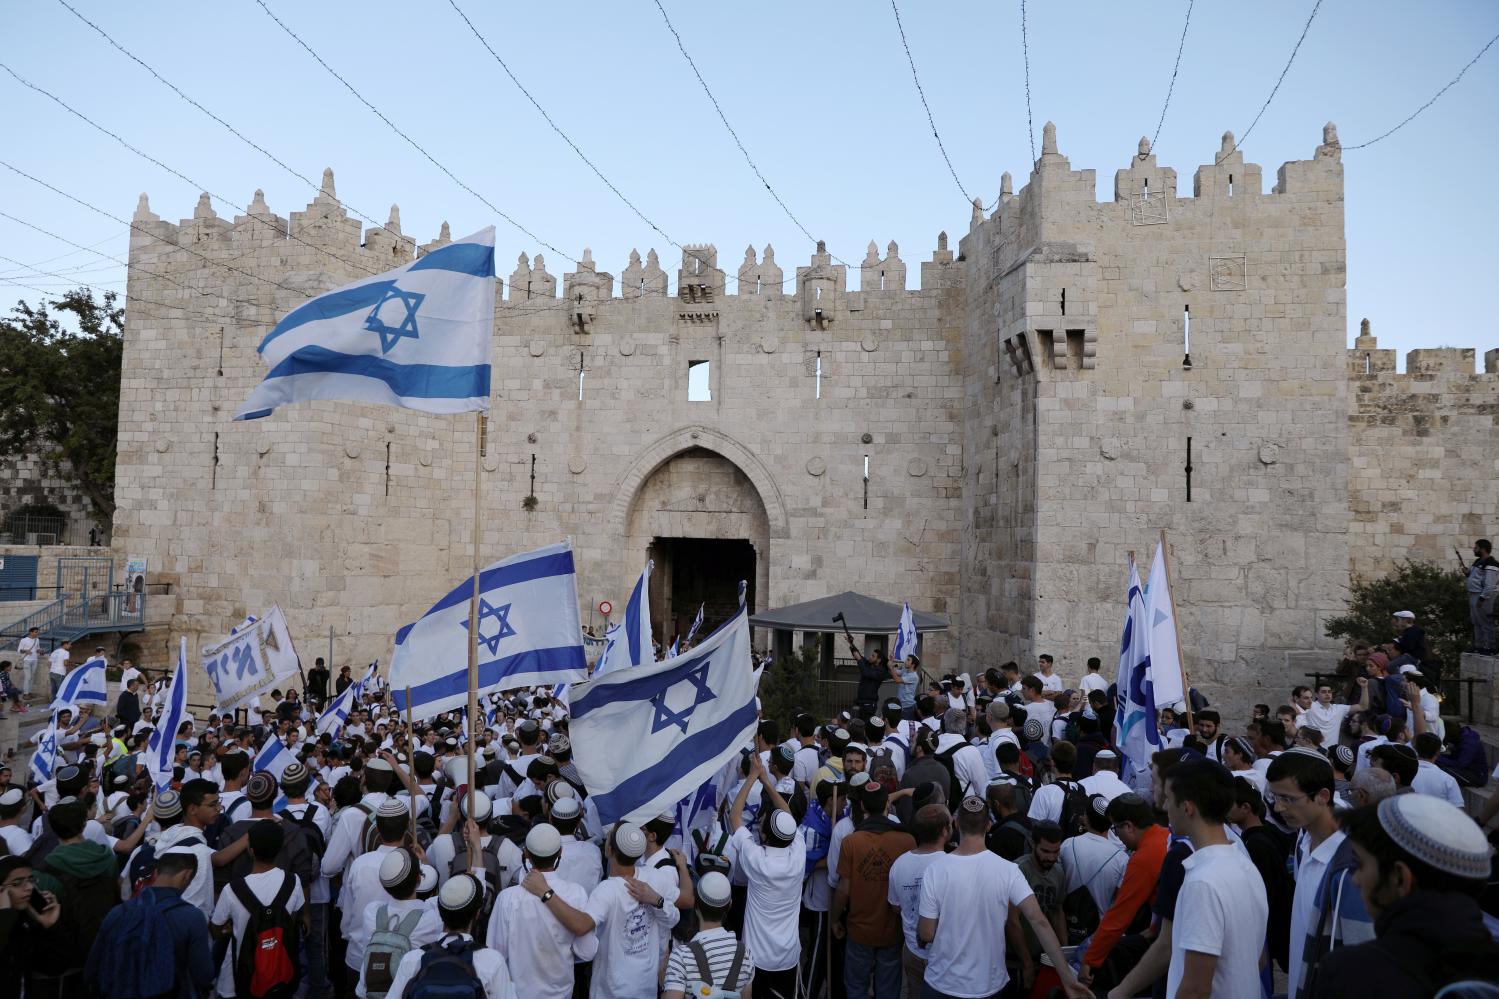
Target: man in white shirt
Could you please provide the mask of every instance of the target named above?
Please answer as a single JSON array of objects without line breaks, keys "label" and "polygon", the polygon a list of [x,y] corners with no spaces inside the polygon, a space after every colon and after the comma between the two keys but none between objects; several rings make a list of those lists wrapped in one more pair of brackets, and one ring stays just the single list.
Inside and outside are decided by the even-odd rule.
[{"label": "man in white shirt", "polygon": [[1027,721],[1034,720],[1038,721],[1042,730],[1041,740],[1049,746],[1051,723],[1055,716],[1055,707],[1051,699],[1045,696],[1046,692],[1041,678],[1033,674],[1022,680],[1022,695],[1025,701],[1024,707]]},{"label": "man in white shirt", "polygon": [[[745,873],[748,890],[743,933],[746,948],[754,955],[757,992],[790,996],[795,992],[800,951],[799,920],[806,847],[783,796],[777,792],[763,766],[752,758],[750,779],[736,797],[730,814],[731,840],[726,852]],[[744,823],[743,815],[750,782],[760,783],[768,806],[762,812],[764,843],[758,843]]]},{"label": "man in white shirt", "polygon": [[128,659],[123,659],[120,664],[121,668],[120,687],[120,692],[124,693],[128,684],[131,679],[143,679],[143,673]]},{"label": "man in white shirt", "polygon": [[[1122,882],[1129,857],[1121,845],[1109,836],[1111,824],[1107,816],[1109,800],[1100,795],[1091,795],[1084,818],[1087,828],[1086,833],[1065,839],[1061,847],[1059,860],[1067,877],[1065,891],[1068,896],[1082,886],[1086,886],[1100,917],[1108,911]],[[1097,924],[1084,930],[1090,934]]]},{"label": "man in white shirt", "polygon": [[1185,871],[1172,922],[1171,949],[1166,994],[1181,999],[1259,999],[1262,995],[1259,966],[1270,915],[1263,879],[1242,849],[1231,843],[1223,824],[1235,801],[1233,779],[1222,765],[1202,759],[1178,763],[1164,774],[1165,799],[1172,831],[1189,839],[1195,850],[1183,863]]},{"label": "man in white shirt", "polygon": [[1103,749],[1094,754],[1093,773],[1080,781],[1083,789],[1089,796],[1102,796],[1107,804],[1130,789],[1118,775],[1119,761],[1118,755],[1111,749]]},{"label": "man in white shirt", "polygon": [[321,866],[322,875],[330,878],[341,877],[353,859],[363,852],[365,829],[375,813],[390,797],[388,793],[394,782],[394,769],[385,759],[378,758],[367,761],[362,771],[366,792],[357,804],[341,809],[334,815],[333,828]]},{"label": "man in white shirt", "polygon": [[380,841],[375,849],[354,858],[344,875],[338,905],[342,915],[341,932],[348,945],[344,961],[356,978],[363,966],[363,944],[359,932],[366,908],[388,896],[380,881],[380,869],[386,855],[401,847],[409,828],[409,811],[394,799],[389,799],[380,806],[375,815],[375,826]]},{"label": "man in white shirt", "polygon": [[962,794],[982,795],[989,782],[989,774],[981,752],[978,748],[968,743],[964,735],[968,721],[966,712],[960,708],[951,708],[943,714],[942,724],[943,730],[937,741],[936,756],[950,760],[952,768]]},{"label": "man in white shirt", "polygon": [[1082,789],[1081,785],[1073,779],[1072,773],[1076,758],[1076,749],[1071,743],[1064,740],[1057,743],[1051,751],[1051,760],[1056,772],[1054,781],[1043,785],[1034,792],[1027,816],[1033,824],[1039,822],[1057,823],[1061,819],[1067,794],[1071,791]]},{"label": "man in white shirt", "polygon": [[1434,732],[1424,732],[1414,737],[1413,746],[1418,758],[1418,771],[1410,786],[1412,791],[1421,794],[1426,794],[1446,800],[1460,810],[1465,810],[1465,800],[1457,781],[1449,774],[1437,766],[1435,761],[1442,748],[1441,740]]},{"label": "man in white shirt", "polygon": [[552,806],[551,823],[558,831],[562,838],[561,853],[555,868],[558,877],[577,885],[583,890],[585,898],[603,879],[602,857],[596,844],[587,840],[579,840],[575,834],[582,817],[582,808],[576,798],[561,798]]},{"label": "man in white shirt", "polygon": [[40,635],[39,628],[31,627],[28,632],[18,643],[17,650],[22,664],[23,694],[28,696],[33,693],[36,681],[36,671],[38,666],[40,651]]},{"label": "man in white shirt", "polygon": [[487,944],[505,958],[518,993],[528,999],[566,999],[573,994],[576,962],[591,960],[599,947],[594,933],[574,934],[548,907],[551,897],[556,897],[576,911],[585,910],[589,893],[557,871],[566,840],[553,825],[539,823],[527,833],[525,855],[530,869],[523,883],[505,889],[500,895],[489,920]]},{"label": "man in white shirt", "polygon": [[928,950],[918,939],[919,907],[920,892],[926,871],[945,856],[944,847],[951,828],[951,815],[943,804],[924,805],[913,815],[910,830],[916,841],[916,848],[900,855],[891,866],[888,875],[888,903],[900,911],[904,942],[902,958],[902,967],[907,988],[914,994],[918,991],[925,974]]},{"label": "man in white shirt", "polygon": [[701,928],[686,947],[676,946],[666,966],[663,984],[663,999],[683,999],[688,995],[700,995],[693,985],[704,985],[747,999],[752,995],[754,955],[722,926],[732,900],[731,888],[727,878],[717,872],[707,872],[696,886],[696,909]]},{"label": "man in white shirt", "polygon": [[273,906],[290,914],[299,912],[305,902],[300,884],[294,875],[275,866],[276,857],[283,845],[284,835],[279,822],[261,822],[254,825],[248,834],[252,865],[251,872],[240,882],[234,882],[221,892],[210,921],[216,933],[233,936],[234,944],[226,952],[217,983],[217,995],[223,999],[231,999],[236,996],[235,956],[246,943],[245,937],[251,917],[234,886],[242,883],[254,898],[263,904]]},{"label": "man in white shirt", "polygon": [[70,657],[71,641],[64,640],[49,654],[49,678],[51,686],[50,695],[50,700],[56,700],[58,690],[67,672]]},{"label": "man in white shirt", "polygon": [[[478,946],[471,935],[473,924],[484,903],[484,890],[480,881],[472,876],[464,875],[450,879],[440,890],[438,910],[444,926],[444,937],[433,948],[440,947],[451,952],[470,954],[476,977],[482,985],[486,999],[516,999],[518,994],[511,980],[505,959],[494,949]],[[387,996],[401,997],[417,974],[427,951],[415,948],[402,958]]]},{"label": "man in white shirt", "polygon": [[989,824],[989,811],[982,798],[966,797],[958,809],[959,845],[955,851],[932,863],[926,870],[919,893],[917,941],[929,949],[924,981],[925,989],[940,996],[991,996],[1000,992],[1010,980],[1005,965],[1005,934],[996,930],[1004,925],[1013,905],[1028,922],[1060,978],[1066,996],[1089,999],[1092,991],[1081,985],[1064,957],[1052,926],[1018,867],[985,849],[985,833]]},{"label": "man in white shirt", "polygon": [[1085,704],[1089,694],[1095,690],[1106,692],[1109,685],[1108,680],[1101,675],[1101,660],[1097,657],[1090,657],[1087,661],[1087,672],[1080,682],[1080,688]]},{"label": "man in white shirt", "polygon": [[1042,684],[1043,692],[1042,697],[1051,702],[1064,689],[1062,677],[1054,672],[1054,661],[1052,656],[1048,654],[1041,654],[1038,658],[1038,672],[1035,674]]},{"label": "man in white shirt", "polygon": [[420,948],[441,939],[444,928],[435,906],[414,897],[421,875],[420,863],[409,849],[402,847],[386,853],[379,867],[379,880],[388,897],[375,899],[364,909],[357,933],[359,951],[366,956],[359,971],[355,992],[358,999],[366,999],[371,988],[383,993],[393,979],[398,968],[388,965],[389,952],[382,956],[377,948],[373,953],[369,948],[375,933],[385,930],[404,930],[412,948]]}]

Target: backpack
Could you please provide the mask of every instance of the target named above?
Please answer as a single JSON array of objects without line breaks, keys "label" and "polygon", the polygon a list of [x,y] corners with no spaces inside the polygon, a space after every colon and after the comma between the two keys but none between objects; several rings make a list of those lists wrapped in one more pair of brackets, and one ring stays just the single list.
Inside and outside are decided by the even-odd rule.
[{"label": "backpack", "polygon": [[474,968],[473,951],[478,949],[476,943],[456,938],[450,938],[423,948],[423,955],[418,970],[407,985],[402,999],[487,999],[484,987]]},{"label": "backpack", "polygon": [[401,959],[412,949],[411,935],[425,910],[419,908],[404,914],[392,926],[388,905],[381,905],[376,916],[376,927],[365,950],[364,981],[369,999],[384,999],[392,984]]},{"label": "backpack", "polygon": [[93,948],[93,962],[88,968],[88,984],[98,995],[114,997],[147,997],[173,994],[179,972],[173,937],[167,930],[163,916],[165,912],[188,904],[178,896],[169,898],[160,907],[142,898],[134,898],[112,911],[103,930],[114,945]]},{"label": "backpack", "polygon": [[1067,838],[1087,832],[1086,815],[1089,804],[1089,797],[1080,783],[1072,780],[1058,780],[1053,783],[1062,789],[1064,797],[1058,823]]},{"label": "backpack", "polygon": [[1017,813],[1023,816],[1029,816],[1030,807],[1036,788],[1034,781],[1028,777],[1011,774],[1002,770],[994,782],[1007,782],[1015,788],[1014,796]]},{"label": "backpack", "polygon": [[[494,904],[500,892],[507,886],[508,870],[499,860],[499,850],[502,837],[491,833],[489,842],[481,847],[480,859],[484,868],[488,889],[485,894],[485,899],[475,920],[475,935],[479,936],[486,927]],[[467,853],[467,846],[457,832],[451,834],[454,844],[454,856],[450,866],[450,876],[469,871],[472,865]]]},{"label": "backpack", "polygon": [[282,885],[270,904],[262,902],[249,887],[244,878],[237,878],[230,882],[230,889],[249,915],[243,938],[235,940],[233,962],[236,996],[240,999],[291,999],[299,983],[299,919],[286,909],[297,879],[284,871]]},{"label": "backpack", "polygon": [[315,816],[320,806],[313,802],[308,802],[303,814],[299,816],[289,810],[284,810],[279,814],[300,826],[304,833],[308,847],[312,850],[316,857],[321,858],[326,852],[326,840],[321,829],[315,822]]},{"label": "backpack", "polygon": [[738,994],[740,976],[746,955],[746,949],[743,942],[736,941],[736,949],[729,969],[723,983],[715,983],[706,951],[702,945],[695,941],[689,941],[686,945],[695,962],[698,975],[697,979],[689,982],[686,994],[695,996],[701,994],[704,986],[717,990],[716,994]]},{"label": "backpack", "polygon": [[[125,872],[130,885],[130,892],[132,899],[144,889],[154,883],[157,870],[157,856],[155,844],[143,843],[130,858]],[[199,836],[187,836],[172,844],[171,848],[206,846],[206,842]]]},{"label": "backpack", "polygon": [[946,770],[948,775],[947,800],[949,807],[955,810],[958,804],[963,800],[964,794],[962,786],[956,774],[954,762],[954,756],[959,749],[963,748],[966,744],[961,741],[952,747],[934,755],[934,759]]},{"label": "backpack", "polygon": [[[1072,946],[1080,944],[1097,930],[1102,915],[1089,888],[1090,883],[1115,858],[1111,854],[1090,875],[1083,879],[1078,888],[1067,894],[1062,901],[1062,909],[1067,929],[1067,945]],[[1076,852],[1072,863],[1076,863]]]}]

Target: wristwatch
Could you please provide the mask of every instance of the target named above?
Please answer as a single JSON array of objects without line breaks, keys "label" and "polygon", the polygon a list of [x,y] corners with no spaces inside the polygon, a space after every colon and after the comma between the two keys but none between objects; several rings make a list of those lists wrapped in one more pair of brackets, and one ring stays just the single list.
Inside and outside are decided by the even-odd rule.
[{"label": "wristwatch", "polygon": [[653,907],[659,910],[664,909],[664,897],[658,895],[658,899],[656,903],[653,903]]},{"label": "wristwatch", "polygon": [[551,898],[555,896],[555,890],[549,888],[540,898],[543,904],[547,903]]}]

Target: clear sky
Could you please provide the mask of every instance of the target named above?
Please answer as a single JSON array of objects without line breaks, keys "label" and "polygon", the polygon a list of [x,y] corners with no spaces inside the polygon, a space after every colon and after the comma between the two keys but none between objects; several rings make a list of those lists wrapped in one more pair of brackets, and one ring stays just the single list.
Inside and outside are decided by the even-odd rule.
[{"label": "clear sky", "polygon": [[[661,0],[743,144],[793,214],[836,255],[856,266],[870,240],[899,242],[913,285],[939,230],[966,233],[970,212],[931,138],[888,2],[725,4]],[[550,5],[457,1],[512,71],[612,183],[676,242],[713,242],[732,276],[747,244],[772,245],[788,276],[813,248],[753,175],[684,61],[653,0]],[[265,3],[331,66],[461,180],[546,242],[577,258],[590,246],[600,268],[618,275],[631,248],[656,249],[672,278],[681,254],[622,203],[556,135],[444,0]],[[402,141],[283,32],[254,0],[214,2],[68,0],[127,49],[299,173],[314,180],[330,165],[345,203],[381,222],[396,201],[405,233],[425,242],[449,219],[455,237],[496,223],[500,274],[509,274],[517,253],[543,251],[553,275],[573,266],[509,225]],[[1365,150],[1345,151],[1350,343],[1365,315],[1385,347],[1499,346],[1486,289],[1498,267],[1499,189],[1490,178],[1499,152],[1499,44],[1438,102],[1403,130]],[[189,217],[201,188],[244,206],[258,187],[279,215],[304,207],[314,190],[187,104],[53,0],[13,0],[0,7],[0,62],[194,181],[190,184],[138,157],[0,71],[0,126],[9,137],[1,158],[127,221],[141,191],[164,219]],[[1282,161],[1311,157],[1327,120],[1337,122],[1345,148],[1377,136],[1431,98],[1499,31],[1499,3],[1325,0],[1278,94],[1242,148],[1270,186]],[[1160,119],[1187,3],[1029,3],[1031,92],[1036,147],[1044,120],[1053,120],[1072,167],[1097,169],[1100,198],[1112,197],[1112,177]],[[1022,185],[1031,164],[1018,3],[903,2],[900,13],[932,111],[964,189],[992,202],[1005,169]],[[1156,153],[1189,196],[1195,167],[1210,162],[1225,129],[1243,136],[1283,69],[1315,0],[1247,4],[1197,0]],[[127,229],[0,168],[0,211],[123,259]],[[123,269],[0,217],[0,254],[100,286],[123,289]],[[68,284],[0,260],[0,303],[37,295],[14,281],[54,291]]]}]

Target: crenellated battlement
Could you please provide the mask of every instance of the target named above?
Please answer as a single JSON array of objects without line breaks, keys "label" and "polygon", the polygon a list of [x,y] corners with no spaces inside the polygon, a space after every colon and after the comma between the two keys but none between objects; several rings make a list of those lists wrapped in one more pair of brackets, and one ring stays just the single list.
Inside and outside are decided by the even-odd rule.
[{"label": "crenellated battlement", "polygon": [[1348,375],[1357,382],[1374,379],[1384,386],[1405,386],[1406,390],[1416,390],[1416,386],[1434,381],[1467,378],[1482,379],[1487,375],[1499,375],[1499,348],[1488,349],[1483,356],[1483,371],[1476,371],[1476,349],[1468,347],[1417,348],[1407,352],[1405,372],[1398,372],[1396,350],[1378,347],[1378,338],[1372,334],[1370,321],[1363,318],[1359,335],[1348,352]]}]

